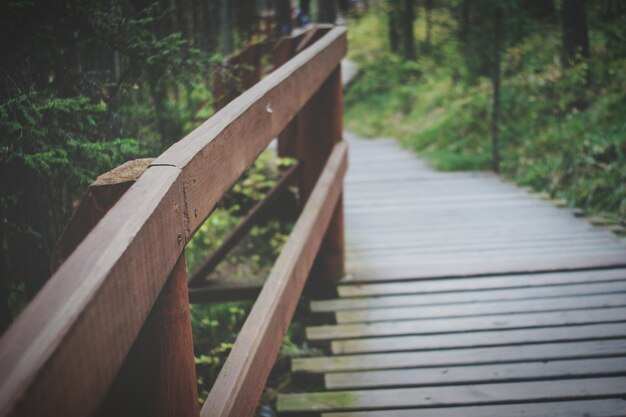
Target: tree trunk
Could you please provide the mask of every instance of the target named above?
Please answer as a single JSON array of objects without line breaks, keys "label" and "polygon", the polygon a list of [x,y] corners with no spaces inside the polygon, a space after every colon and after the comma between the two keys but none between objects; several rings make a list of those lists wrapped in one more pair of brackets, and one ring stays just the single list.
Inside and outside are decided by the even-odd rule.
[{"label": "tree trunk", "polygon": [[431,42],[432,22],[432,18],[433,0],[425,0],[424,4],[425,14],[425,28],[426,34],[425,32],[424,50],[423,48],[425,54],[429,54],[431,50]]},{"label": "tree trunk", "polygon": [[389,38],[390,50],[396,54],[399,50],[399,46],[400,38],[399,40],[398,21],[398,2],[392,0],[389,2],[388,19],[388,34]]},{"label": "tree trunk", "polygon": [[415,6],[415,0],[404,0],[404,7],[402,19],[403,51],[403,57],[408,60],[415,60],[416,58],[414,35]]},{"label": "tree trunk", "polygon": [[275,17],[276,19],[276,35],[279,37],[285,36],[290,34],[292,29],[291,12],[291,5],[290,0],[277,0],[276,3]]},{"label": "tree trunk", "polygon": [[222,49],[224,56],[229,55],[232,51],[231,27],[230,18],[230,13],[229,0],[220,0],[221,23],[221,31],[223,46],[222,44]]},{"label": "tree trunk", "polygon": [[336,19],[336,13],[335,0],[320,0],[318,5],[319,9],[318,16],[318,21],[322,23],[327,23],[334,24]]},{"label": "tree trunk", "polygon": [[500,89],[501,79],[500,75],[501,69],[501,48],[502,26],[502,10],[500,4],[495,4],[493,12],[494,25],[493,44],[493,64],[491,81],[493,90],[492,117],[491,129],[492,133],[492,168],[494,172],[499,172],[500,165],[499,144],[499,129],[500,107]]},{"label": "tree trunk", "polygon": [[563,0],[561,12],[562,22],[563,59],[562,63],[564,67],[569,67],[580,61],[581,59],[588,58],[590,53],[587,23],[583,0]]}]

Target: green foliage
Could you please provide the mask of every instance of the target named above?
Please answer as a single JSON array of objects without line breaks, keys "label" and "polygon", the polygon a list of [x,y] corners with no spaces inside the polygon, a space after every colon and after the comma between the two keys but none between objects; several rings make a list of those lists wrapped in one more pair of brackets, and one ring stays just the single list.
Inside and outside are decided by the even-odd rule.
[{"label": "green foliage", "polygon": [[[561,34],[558,25],[550,21],[524,19],[503,53],[500,133],[503,175],[539,190],[545,190],[591,212],[601,212],[617,221],[626,222],[626,122],[623,116],[626,112],[626,52],[622,46],[609,48],[624,33],[616,28],[623,19],[601,16],[612,2],[595,2],[590,7],[592,58],[571,68],[563,69],[560,63]],[[486,72],[481,72],[459,52],[458,21],[454,9],[440,7],[433,12],[437,26],[432,55],[420,57],[414,68],[406,68],[388,52],[384,43],[373,43],[376,50],[368,49],[365,38],[386,38],[382,14],[371,14],[355,23],[350,35],[352,55],[360,65],[361,73],[346,93],[346,127],[366,136],[391,136],[399,138],[402,144],[417,151],[430,160],[435,167],[446,170],[485,170],[490,168],[490,113],[492,94]],[[417,35],[424,36],[423,21],[418,19]],[[354,51],[355,47],[367,49]]]},{"label": "green foliage", "polygon": [[[200,228],[186,247],[185,251],[188,269],[192,271],[220,246],[231,230],[235,228],[250,209],[265,197],[267,193],[275,184],[281,173],[281,167],[291,164],[291,160],[277,158],[275,152],[268,150],[261,155],[219,204],[217,208]],[[192,322],[200,398],[205,398],[213,384],[252,305],[251,301],[205,305],[192,305]],[[268,275],[273,264],[287,238],[292,226],[292,221],[279,221],[271,216],[255,226],[250,232],[218,267],[212,274],[212,278],[225,278],[233,281],[245,277]],[[289,218],[293,219],[297,213],[294,196],[290,194],[282,203],[281,212]],[[287,335],[286,344],[294,346],[294,342]],[[293,207],[285,207],[288,202],[294,203]],[[285,378],[283,371],[280,378]]]}]

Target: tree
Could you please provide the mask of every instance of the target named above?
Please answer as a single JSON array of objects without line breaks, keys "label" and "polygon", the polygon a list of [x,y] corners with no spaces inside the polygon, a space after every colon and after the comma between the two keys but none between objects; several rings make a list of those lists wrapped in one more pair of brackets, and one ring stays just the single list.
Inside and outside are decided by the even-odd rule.
[{"label": "tree", "polygon": [[424,54],[429,54],[431,50],[431,43],[432,21],[432,11],[434,4],[434,0],[424,0],[425,22],[425,29],[426,31],[424,43],[424,48],[423,50]]},{"label": "tree", "polygon": [[398,0],[389,0],[387,7],[387,17],[388,33],[390,49],[392,52],[397,53],[399,50],[400,37],[398,27],[398,15],[399,13]]},{"label": "tree", "polygon": [[492,72],[491,81],[493,94],[492,95],[492,118],[491,122],[492,142],[492,168],[494,172],[498,172],[500,167],[499,140],[500,101],[501,67],[501,58],[502,18],[502,6],[498,3],[494,1],[493,8],[493,23],[494,31],[492,39],[493,57]]},{"label": "tree", "polygon": [[[147,0],[75,1],[17,0],[0,3],[0,51],[4,59],[0,62],[0,220],[0,244],[3,248],[0,260],[0,330],[7,326],[11,318],[28,299],[32,298],[50,276],[50,257],[55,244],[84,189],[96,176],[129,159],[158,154],[173,141],[180,139],[184,118],[178,107],[171,104],[184,84],[205,82],[210,72],[210,56],[191,46],[192,39],[185,39],[175,28],[179,26],[177,14],[169,10],[172,0],[157,3]],[[186,20],[189,37],[194,33],[191,18]],[[192,1],[179,2],[192,8]],[[184,102],[191,102],[189,93]]]},{"label": "tree", "polygon": [[586,13],[583,0],[563,0],[561,12],[562,26],[562,42],[563,46],[562,55],[562,63],[564,67],[569,67],[583,59],[588,58],[590,53]]},{"label": "tree", "polygon": [[291,8],[291,4],[290,0],[277,0],[275,8],[276,26],[276,35],[279,37],[284,36],[290,34],[292,29]]},{"label": "tree", "polygon": [[402,25],[403,53],[403,57],[408,60],[415,60],[416,58],[414,26],[415,16],[415,0],[403,0],[403,4]]},{"label": "tree", "polygon": [[337,15],[336,14],[336,7],[335,0],[319,0],[318,9],[318,21],[322,23],[327,23],[334,24],[336,20]]}]

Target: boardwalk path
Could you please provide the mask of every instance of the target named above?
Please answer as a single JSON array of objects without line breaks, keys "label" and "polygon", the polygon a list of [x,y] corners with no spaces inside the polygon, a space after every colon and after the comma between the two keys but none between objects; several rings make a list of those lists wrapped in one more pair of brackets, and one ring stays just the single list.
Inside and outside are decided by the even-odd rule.
[{"label": "boardwalk path", "polygon": [[327,417],[472,416],[480,417],[535,416],[626,416],[626,370],[626,244],[606,230],[592,226],[587,222],[488,173],[439,173],[391,140],[362,140],[346,132],[350,147],[350,170],[346,181],[345,213],[348,279],[338,286],[339,299],[313,301],[312,311],[334,313],[337,324],[307,328],[308,340],[331,348],[327,357],[295,359],[291,367],[296,371],[324,374],[327,392],[280,395],[278,405],[280,412],[324,412]]}]

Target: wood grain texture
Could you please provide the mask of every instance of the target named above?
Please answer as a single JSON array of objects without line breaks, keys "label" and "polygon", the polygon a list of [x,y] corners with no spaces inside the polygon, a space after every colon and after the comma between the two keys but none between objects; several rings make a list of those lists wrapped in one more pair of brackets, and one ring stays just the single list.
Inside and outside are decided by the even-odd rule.
[{"label": "wood grain texture", "polygon": [[325,374],[325,385],[327,389],[358,389],[386,387],[421,386],[429,386],[502,382],[558,379],[584,377],[618,376],[626,374],[626,357],[617,357],[613,358],[599,358],[564,361],[509,363],[505,364],[455,367],[440,367],[411,369],[334,373]]},{"label": "wood grain texture", "polygon": [[387,337],[376,337],[331,341],[331,347],[333,354],[344,354],[424,350],[514,345],[568,341],[602,339],[607,339],[619,337],[626,337],[626,322],[602,324],[595,323],[583,325],[540,328],[502,330],[494,331],[470,332],[430,335]]},{"label": "wood grain texture", "polygon": [[283,339],[299,297],[333,213],[342,190],[342,180],[347,168],[347,144],[339,143],[335,147],[289,238],[277,260],[234,345],[206,401],[201,413],[203,417],[223,416],[240,417],[253,415],[257,403]]},{"label": "wood grain texture", "polygon": [[197,288],[206,282],[206,278],[215,268],[240,241],[274,206],[279,197],[285,193],[290,185],[296,182],[299,170],[299,163],[296,163],[287,169],[278,181],[269,191],[266,196],[253,207],[249,211],[242,220],[223,241],[216,251],[207,258],[194,272],[189,280],[189,286]]},{"label": "wood grain texture", "polygon": [[508,275],[497,275],[485,277],[473,277],[469,279],[443,279],[371,284],[353,285],[338,285],[338,292],[341,297],[358,297],[418,293],[430,293],[454,291],[470,291],[505,288],[521,288],[535,286],[596,282],[604,282],[614,280],[626,280],[626,269],[616,269],[556,272],[544,274]]},{"label": "wood grain texture", "polygon": [[439,408],[399,409],[370,411],[323,413],[321,417],[417,417],[467,417],[561,417],[626,417],[626,399],[615,399],[599,400],[571,400],[559,402],[525,403],[519,404],[466,406]]},{"label": "wood grain texture", "polygon": [[485,274],[532,273],[626,265],[626,245],[605,229],[592,227],[588,221],[575,217],[570,209],[555,207],[552,203],[513,186],[489,173],[436,172],[424,161],[404,150],[393,140],[364,140],[347,132],[345,136],[352,145],[351,168],[346,179],[345,210],[347,283],[424,280],[451,277],[472,277]]},{"label": "wood grain texture", "polygon": [[626,307],[609,307],[600,309],[558,311],[552,312],[540,312],[513,314],[497,314],[486,316],[416,319],[386,322],[362,323],[317,326],[307,327],[306,332],[307,338],[312,341],[345,339],[361,337],[390,336],[416,334],[432,334],[487,330],[539,327],[622,321],[626,318]]},{"label": "wood grain texture", "polygon": [[212,279],[205,281],[201,287],[193,288],[189,288],[189,298],[191,303],[196,304],[244,300],[254,300],[260,292],[267,278],[255,276],[236,278],[228,277]]},{"label": "wood grain texture", "polygon": [[562,343],[554,343],[497,347],[473,348],[435,351],[416,351],[324,357],[306,358],[297,358],[292,360],[292,370],[297,371],[316,373],[382,369],[396,369],[435,366],[450,366],[524,361],[547,360],[617,356],[624,356],[626,352],[626,339],[606,340]]},{"label": "wood grain texture", "polygon": [[150,158],[146,158],[129,161],[98,177],[88,188],[80,204],[76,209],[56,245],[52,261],[52,269],[56,270],[61,263],[71,254],[93,228],[128,189],[145,171],[154,159]]},{"label": "wood grain texture", "polygon": [[250,166],[258,155],[298,112],[335,69],[346,51],[346,29],[337,28],[330,31],[327,35],[272,73],[230,103],[209,120],[171,147],[155,161],[155,165],[170,165],[182,169],[189,222],[189,236],[201,225],[223,195]]},{"label": "wood grain texture", "polygon": [[192,334],[184,253],[181,254],[178,261],[153,307],[108,393],[97,413],[97,417],[193,417],[199,414]]},{"label": "wood grain texture", "polygon": [[[275,70],[277,69],[293,57],[296,53],[296,48],[306,34],[306,31],[296,35],[284,37],[278,40],[275,45],[272,52],[272,62]],[[293,118],[287,125],[278,135],[278,155],[282,157],[295,157],[297,146],[296,138],[297,134],[297,118]],[[309,28],[307,31],[313,30],[313,28]]]},{"label": "wood grain texture", "polygon": [[394,308],[341,311],[335,314],[337,323],[339,324],[379,322],[401,320],[482,316],[487,320],[490,315],[505,314],[543,312],[593,309],[609,307],[621,307],[626,306],[626,293],[618,293],[616,294],[597,294],[593,295],[585,294],[578,296],[554,298],[548,302],[544,299],[509,301],[482,303],[449,305],[444,307],[438,306],[400,307]]},{"label": "wood grain texture", "polygon": [[[298,115],[297,150],[298,158],[301,162],[302,168],[299,185],[300,196],[303,201],[307,200],[313,189],[315,182],[323,168],[335,144],[342,141],[342,124],[343,104],[341,78],[341,69],[338,64],[318,91],[312,96]],[[341,279],[345,276],[344,246],[344,223],[343,198],[340,197],[334,210],[332,218],[320,249],[311,274],[318,285],[313,285],[312,289],[318,292],[323,292],[328,289],[328,283]],[[316,36],[316,32],[311,35],[313,40]]]},{"label": "wood grain texture", "polygon": [[185,245],[184,202],[180,170],[173,167],[153,167],[148,169],[104,217],[53,276],[0,340],[0,374],[4,376],[0,389],[0,415],[49,416],[85,416],[94,412],[120,367]]},{"label": "wood grain texture", "polygon": [[330,300],[318,300],[312,303],[313,311],[324,312],[360,309],[411,306],[444,305],[463,303],[492,302],[508,300],[522,300],[534,298],[540,298],[549,299],[567,296],[615,293],[624,293],[626,289],[626,281],[609,281],[578,284],[531,287],[527,288],[508,288],[478,291],[462,291],[386,296],[367,298],[353,298]]},{"label": "wood grain texture", "polygon": [[550,381],[542,381],[460,386],[448,386],[444,388],[416,388],[388,389],[302,394],[291,394],[280,396],[277,407],[282,412],[301,411],[363,410],[389,408],[466,405],[530,401],[552,401],[557,400],[606,398],[608,396],[618,397],[626,394],[626,378],[616,377]]}]

